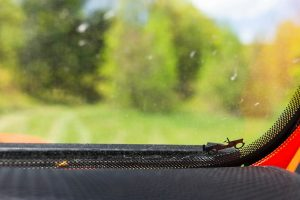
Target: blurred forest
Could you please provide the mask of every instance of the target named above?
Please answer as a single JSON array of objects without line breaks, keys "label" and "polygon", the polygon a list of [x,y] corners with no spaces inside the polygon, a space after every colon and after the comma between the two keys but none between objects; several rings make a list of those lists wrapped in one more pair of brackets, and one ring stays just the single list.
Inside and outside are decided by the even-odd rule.
[{"label": "blurred forest", "polygon": [[274,116],[286,101],[300,82],[300,24],[287,20],[278,27],[275,38],[269,42],[258,40],[250,44],[242,44],[237,35],[228,27],[212,20],[187,1],[173,0],[142,1],[136,0],[120,0],[117,7],[92,11],[85,11],[86,0],[24,0],[20,1],[8,0],[0,0],[0,114],[36,105],[64,105],[74,107],[81,105],[109,104],[122,109],[132,109],[145,114],[158,113],[171,114],[183,108],[192,112],[216,112],[235,117],[246,118],[266,118]]}]

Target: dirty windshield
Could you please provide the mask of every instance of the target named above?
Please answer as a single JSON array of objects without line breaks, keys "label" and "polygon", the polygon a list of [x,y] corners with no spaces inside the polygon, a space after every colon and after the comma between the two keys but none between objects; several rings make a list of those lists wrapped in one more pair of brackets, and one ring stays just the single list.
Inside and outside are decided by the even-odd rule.
[{"label": "dirty windshield", "polygon": [[295,0],[147,0],[0,0],[0,142],[77,143],[171,144],[203,144],[207,142],[222,142],[227,138],[234,140],[243,138],[246,144],[252,142],[270,128],[285,107],[300,82],[300,1]]}]

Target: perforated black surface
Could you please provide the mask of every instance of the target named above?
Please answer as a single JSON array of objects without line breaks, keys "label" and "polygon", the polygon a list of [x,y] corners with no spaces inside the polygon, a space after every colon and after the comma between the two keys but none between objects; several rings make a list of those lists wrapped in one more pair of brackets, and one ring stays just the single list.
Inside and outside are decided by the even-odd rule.
[{"label": "perforated black surface", "polygon": [[285,139],[291,135],[293,131],[299,123],[300,117],[300,87],[298,87],[293,97],[290,101],[288,105],[281,115],[271,128],[264,134],[254,142],[248,145],[242,149],[241,154],[241,158],[236,160],[237,161],[233,163],[238,163],[238,162],[246,164],[251,164],[261,159],[266,156],[277,148],[280,144],[284,142]]},{"label": "perforated black surface", "polygon": [[149,199],[153,200],[212,199],[216,200],[220,199],[237,200],[295,200],[300,199],[300,176],[275,168],[251,167],[244,168],[238,167],[236,168],[212,168],[190,169],[132,170],[110,169],[86,170],[35,169],[0,168],[0,199],[9,200],[94,200],[99,199],[104,200],[108,199],[110,200],[121,199],[132,200]]},{"label": "perforated black surface", "polygon": [[[243,167],[227,168],[223,166],[239,166],[243,164],[249,165],[259,160],[274,150],[290,135],[298,124],[300,113],[300,88],[297,92],[286,109],[278,120],[267,133],[253,143],[247,146],[240,151],[222,151],[214,155],[205,152],[203,146],[133,145],[92,145],[48,144],[0,144],[0,199],[11,200],[38,200],[42,199],[49,200],[63,200],[124,199],[134,200],[139,199],[170,199],[174,200],[185,199],[228,199],[232,200],[255,199],[281,200],[300,199],[300,176],[277,168],[257,167]],[[221,166],[224,168],[205,168]]]}]

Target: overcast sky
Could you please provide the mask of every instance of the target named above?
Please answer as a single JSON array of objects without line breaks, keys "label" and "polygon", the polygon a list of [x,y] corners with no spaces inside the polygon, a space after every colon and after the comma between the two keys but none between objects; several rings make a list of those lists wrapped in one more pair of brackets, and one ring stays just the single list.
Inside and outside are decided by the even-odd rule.
[{"label": "overcast sky", "polygon": [[300,18],[300,0],[192,0],[197,7],[208,15],[217,20],[225,23],[231,26],[234,30],[239,36],[243,42],[249,42],[253,41],[257,37],[261,37],[266,39],[270,39],[274,35],[276,28],[282,21],[289,20],[293,20],[295,21]]},{"label": "overcast sky", "polygon": [[[238,35],[243,42],[248,43],[257,38],[271,39],[275,32],[276,28],[281,22],[289,19],[294,20],[300,19],[300,0],[191,0],[194,4],[197,7],[210,17],[218,21],[218,22],[228,24]],[[91,0],[87,7],[89,9],[106,6],[117,0]]]}]

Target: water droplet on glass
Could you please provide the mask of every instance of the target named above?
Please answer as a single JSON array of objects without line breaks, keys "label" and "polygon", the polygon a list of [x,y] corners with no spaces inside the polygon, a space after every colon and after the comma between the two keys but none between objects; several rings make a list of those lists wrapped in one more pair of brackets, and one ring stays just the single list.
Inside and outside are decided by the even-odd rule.
[{"label": "water droplet on glass", "polygon": [[148,55],[147,58],[148,60],[152,60],[153,58],[153,56],[152,55]]},{"label": "water droplet on glass", "polygon": [[86,45],[86,41],[84,40],[79,40],[78,43],[79,46],[81,47]]},{"label": "water droplet on glass", "polygon": [[231,81],[235,81],[238,75],[237,70],[235,68],[234,72],[230,78]]},{"label": "water droplet on glass", "polygon": [[244,102],[244,98],[241,98],[239,104],[240,102],[240,104]]},{"label": "water droplet on glass", "polygon": [[190,54],[190,58],[193,58],[195,56],[196,52],[197,51],[191,51]]},{"label": "water droplet on glass", "polygon": [[88,23],[84,23],[80,24],[77,28],[77,32],[82,33],[83,33],[88,29],[89,25]]},{"label": "water droplet on glass", "polygon": [[107,20],[115,16],[115,12],[113,10],[109,10],[111,11],[106,12],[103,17],[106,21]]},{"label": "water droplet on glass", "polygon": [[295,64],[296,64],[300,63],[300,58],[295,58],[295,60],[294,58],[292,62]]},{"label": "water droplet on glass", "polygon": [[260,105],[260,104],[261,103],[257,102],[253,105],[256,107]]}]

